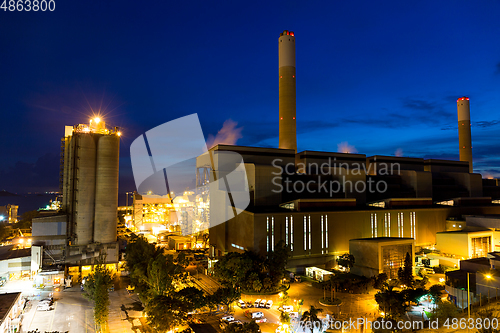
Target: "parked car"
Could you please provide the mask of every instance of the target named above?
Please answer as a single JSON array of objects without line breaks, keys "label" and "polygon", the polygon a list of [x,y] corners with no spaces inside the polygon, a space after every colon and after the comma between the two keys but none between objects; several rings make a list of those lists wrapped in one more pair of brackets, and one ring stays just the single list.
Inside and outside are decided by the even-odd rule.
[{"label": "parked car", "polygon": [[248,310],[247,309],[244,313],[244,315],[248,318],[253,319],[257,319],[265,317],[263,313],[259,311],[255,311],[251,312]]},{"label": "parked car", "polygon": [[284,305],[286,306],[279,307],[279,309],[278,310],[283,312],[287,312],[288,313],[293,311],[293,306],[289,305]]},{"label": "parked car", "polygon": [[246,303],[246,307],[249,308],[255,307],[254,306],[254,304],[252,302],[248,301]]},{"label": "parked car", "polygon": [[273,303],[273,302],[272,300],[268,300],[266,304],[265,303],[265,308],[270,309],[272,307]]},{"label": "parked car", "polygon": [[299,314],[298,312],[290,312],[289,315],[290,318],[300,319]]},{"label": "parked car", "polygon": [[39,302],[36,309],[38,311],[49,311],[54,309],[54,307],[50,304],[47,302],[43,302],[41,303]]},{"label": "parked car", "polygon": [[242,300],[240,299],[238,302],[238,306],[243,309],[244,308],[246,308],[246,303]]},{"label": "parked car", "polygon": [[254,303],[254,307],[257,307],[255,308],[259,307],[261,300],[262,299],[257,299]]},{"label": "parked car", "polygon": [[229,316],[225,316],[220,319],[222,321],[231,322],[229,321],[234,321],[234,317],[231,315],[227,315]]},{"label": "parked car", "polygon": [[257,323],[262,323],[267,322],[267,318],[263,317],[259,319],[256,319],[255,322]]},{"label": "parked car", "polygon": [[259,305],[259,307],[264,308],[266,304],[266,300],[264,299],[262,300],[261,301]]}]

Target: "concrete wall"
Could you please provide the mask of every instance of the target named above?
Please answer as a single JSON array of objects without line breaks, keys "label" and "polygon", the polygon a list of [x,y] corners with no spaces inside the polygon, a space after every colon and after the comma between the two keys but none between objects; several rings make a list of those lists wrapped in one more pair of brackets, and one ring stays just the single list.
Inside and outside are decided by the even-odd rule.
[{"label": "concrete wall", "polygon": [[464,232],[458,231],[457,232],[437,233],[436,236],[436,248],[442,252],[440,253],[452,254],[458,257],[469,258],[469,243],[468,234]]},{"label": "concrete wall", "polygon": [[31,272],[31,256],[27,256],[18,258],[4,260],[0,261],[0,277],[4,277],[9,280],[9,274],[19,273],[22,271],[26,271]]},{"label": "concrete wall", "polygon": [[355,263],[351,271],[352,273],[369,277],[378,275],[382,271],[380,270],[381,260],[379,250],[379,244],[376,242],[369,242],[361,240],[349,240],[349,253],[353,255],[355,259]]}]

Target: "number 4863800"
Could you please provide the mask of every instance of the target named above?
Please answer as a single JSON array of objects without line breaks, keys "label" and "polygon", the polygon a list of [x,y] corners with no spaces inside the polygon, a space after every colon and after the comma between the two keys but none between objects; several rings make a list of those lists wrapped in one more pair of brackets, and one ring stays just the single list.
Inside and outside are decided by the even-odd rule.
[{"label": "number 4863800", "polygon": [[5,11],[41,11],[55,11],[55,1],[53,0],[3,0],[2,4],[0,7],[2,9]]}]

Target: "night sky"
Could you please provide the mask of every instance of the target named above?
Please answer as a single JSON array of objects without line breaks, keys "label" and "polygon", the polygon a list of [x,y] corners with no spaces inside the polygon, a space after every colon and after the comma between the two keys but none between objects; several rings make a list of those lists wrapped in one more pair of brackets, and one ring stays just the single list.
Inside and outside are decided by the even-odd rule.
[{"label": "night sky", "polygon": [[64,135],[64,126],[87,122],[92,113],[102,115],[108,126],[121,126],[120,192],[135,190],[130,164],[129,145],[138,135],[165,122],[197,112],[206,137],[215,136],[225,122],[239,131],[238,145],[278,147],[278,38],[283,29],[294,31],[296,37],[298,150],[338,151],[342,146],[367,155],[396,155],[430,158],[458,159],[458,140],[456,98],[470,96],[474,169],[485,177],[500,176],[499,148],[500,144],[500,46],[499,1],[330,1],[320,2],[292,1],[269,3],[250,1],[92,1],[56,0],[55,12],[0,12],[0,139],[0,189],[14,192],[58,190],[60,138]]}]

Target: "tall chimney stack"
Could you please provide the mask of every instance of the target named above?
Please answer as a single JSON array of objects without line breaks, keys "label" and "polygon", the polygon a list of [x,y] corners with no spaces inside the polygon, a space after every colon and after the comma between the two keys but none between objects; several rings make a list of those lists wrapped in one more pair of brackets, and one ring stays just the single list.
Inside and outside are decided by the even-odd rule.
[{"label": "tall chimney stack", "polygon": [[295,38],[293,32],[285,30],[279,37],[279,149],[292,149],[297,153],[296,126],[296,85],[295,42]]},{"label": "tall chimney stack", "polygon": [[469,162],[469,172],[472,173],[473,171],[472,147],[471,136],[470,108],[469,103],[469,98],[464,96],[457,100],[458,120],[459,147],[460,157],[460,161],[465,161]]}]

